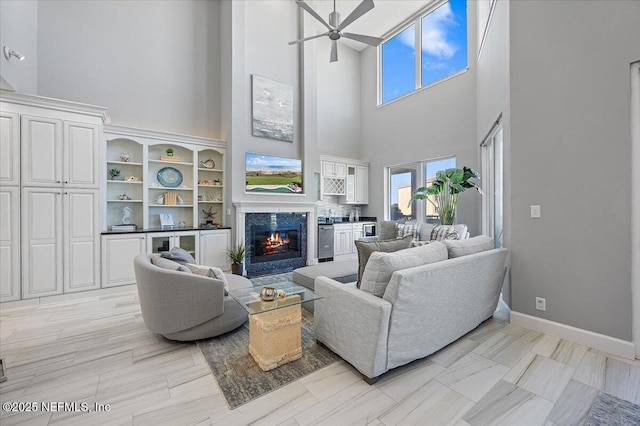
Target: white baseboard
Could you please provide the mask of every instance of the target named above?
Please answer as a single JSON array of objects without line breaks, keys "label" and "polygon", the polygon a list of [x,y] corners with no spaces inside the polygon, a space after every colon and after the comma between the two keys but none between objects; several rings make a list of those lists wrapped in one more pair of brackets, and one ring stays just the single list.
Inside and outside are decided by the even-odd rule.
[{"label": "white baseboard", "polygon": [[519,326],[535,331],[553,336],[587,346],[622,357],[630,359],[635,359],[635,345],[631,342],[597,333],[567,325],[544,319],[513,311],[510,312],[510,323]]}]

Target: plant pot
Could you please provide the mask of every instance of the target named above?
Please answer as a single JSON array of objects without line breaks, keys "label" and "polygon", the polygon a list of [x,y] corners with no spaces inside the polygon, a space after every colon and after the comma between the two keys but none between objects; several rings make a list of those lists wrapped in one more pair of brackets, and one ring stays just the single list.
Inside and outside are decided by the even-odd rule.
[{"label": "plant pot", "polygon": [[243,274],[243,264],[241,263],[232,263],[231,268],[232,266],[232,272],[233,274],[242,276]]}]

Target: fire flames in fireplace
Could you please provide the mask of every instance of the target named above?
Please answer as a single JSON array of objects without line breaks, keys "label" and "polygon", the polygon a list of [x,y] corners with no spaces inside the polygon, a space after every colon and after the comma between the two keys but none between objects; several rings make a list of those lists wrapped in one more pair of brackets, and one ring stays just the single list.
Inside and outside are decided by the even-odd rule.
[{"label": "fire flames in fireplace", "polygon": [[272,232],[269,236],[262,241],[261,244],[263,248],[263,255],[269,255],[287,252],[289,249],[290,240],[286,234],[278,232]]}]

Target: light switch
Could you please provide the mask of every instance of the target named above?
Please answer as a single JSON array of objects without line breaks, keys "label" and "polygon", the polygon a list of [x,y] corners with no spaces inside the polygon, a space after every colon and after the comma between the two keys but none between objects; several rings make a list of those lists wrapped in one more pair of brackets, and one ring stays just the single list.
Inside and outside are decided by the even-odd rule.
[{"label": "light switch", "polygon": [[532,205],[530,206],[531,212],[531,218],[541,218],[541,209],[540,205]]}]

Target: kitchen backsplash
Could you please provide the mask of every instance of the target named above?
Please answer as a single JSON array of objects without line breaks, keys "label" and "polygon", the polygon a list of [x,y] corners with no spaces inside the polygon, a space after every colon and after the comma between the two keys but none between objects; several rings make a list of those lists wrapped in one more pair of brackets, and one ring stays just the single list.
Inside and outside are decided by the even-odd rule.
[{"label": "kitchen backsplash", "polygon": [[322,201],[316,202],[317,216],[331,217],[348,217],[353,210],[354,216],[357,209],[361,208],[357,206],[343,205],[338,203],[339,196],[334,196],[324,195]]}]

